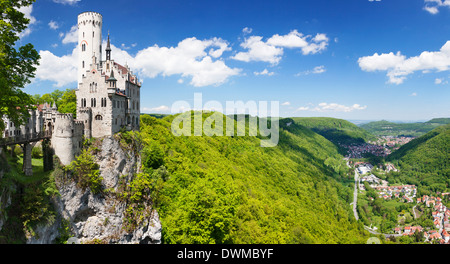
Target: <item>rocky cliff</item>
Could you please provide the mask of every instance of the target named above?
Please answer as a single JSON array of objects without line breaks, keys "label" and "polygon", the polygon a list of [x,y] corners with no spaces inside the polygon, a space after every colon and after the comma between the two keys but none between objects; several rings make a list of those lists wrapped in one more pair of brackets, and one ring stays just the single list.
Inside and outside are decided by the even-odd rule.
[{"label": "rocky cliff", "polygon": [[76,183],[74,172],[55,168],[55,179],[60,195],[53,199],[54,207],[57,212],[56,222],[39,226],[35,230],[36,234],[28,239],[28,243],[36,244],[45,243],[54,243],[57,238],[62,236],[71,237],[70,241],[85,243],[127,243],[131,244],[144,243],[161,243],[161,226],[158,214],[152,207],[150,202],[140,205],[148,213],[139,215],[139,220],[135,221],[131,229],[129,223],[130,221],[128,211],[130,207],[129,202],[122,194],[126,187],[140,171],[140,161],[139,149],[122,143],[120,136],[98,139],[93,142],[89,153],[97,165],[102,186],[102,191],[98,193],[94,192],[89,188],[82,188]]}]

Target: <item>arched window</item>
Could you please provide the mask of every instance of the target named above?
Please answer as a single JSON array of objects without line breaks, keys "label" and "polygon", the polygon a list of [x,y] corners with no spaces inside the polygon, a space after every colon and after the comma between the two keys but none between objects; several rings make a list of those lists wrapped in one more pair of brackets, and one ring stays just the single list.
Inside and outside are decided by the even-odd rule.
[{"label": "arched window", "polygon": [[100,115],[96,115],[95,118],[95,120],[103,120],[102,116]]}]

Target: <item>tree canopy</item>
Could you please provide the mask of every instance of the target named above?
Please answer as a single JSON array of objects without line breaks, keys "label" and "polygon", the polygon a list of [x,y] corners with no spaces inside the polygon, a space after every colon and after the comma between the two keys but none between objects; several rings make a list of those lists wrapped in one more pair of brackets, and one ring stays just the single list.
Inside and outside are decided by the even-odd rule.
[{"label": "tree canopy", "polygon": [[[0,116],[7,115],[14,123],[19,124],[24,122],[29,115],[28,108],[32,107],[33,101],[31,96],[21,90],[26,84],[30,83],[30,79],[34,77],[34,73],[39,62],[40,56],[31,43],[18,47],[16,46],[16,42],[20,39],[19,35],[27,26],[29,21],[18,8],[31,5],[35,0],[24,0],[20,1],[10,0],[0,0],[0,9],[1,13],[0,28],[0,89],[2,96],[0,96]],[[0,131],[4,129],[4,124],[0,121]]]}]

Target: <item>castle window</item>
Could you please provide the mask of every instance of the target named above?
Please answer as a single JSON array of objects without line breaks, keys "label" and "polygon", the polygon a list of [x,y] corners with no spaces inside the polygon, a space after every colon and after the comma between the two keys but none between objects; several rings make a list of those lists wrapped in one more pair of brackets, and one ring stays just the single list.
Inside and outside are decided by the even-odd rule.
[{"label": "castle window", "polygon": [[86,67],[85,66],[85,64],[83,60],[82,62],[82,68]]},{"label": "castle window", "polygon": [[95,118],[95,120],[103,120],[102,116],[100,115],[96,115]]}]

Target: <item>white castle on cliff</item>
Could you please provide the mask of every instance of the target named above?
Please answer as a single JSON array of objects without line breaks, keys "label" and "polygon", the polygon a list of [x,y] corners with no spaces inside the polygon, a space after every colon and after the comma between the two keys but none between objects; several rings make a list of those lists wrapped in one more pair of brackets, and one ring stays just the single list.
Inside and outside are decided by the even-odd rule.
[{"label": "white castle on cliff", "polygon": [[47,131],[51,131],[51,145],[62,164],[68,165],[81,150],[83,136],[85,138],[110,136],[124,129],[128,131],[133,130],[139,130],[140,104],[140,92],[141,84],[127,65],[123,66],[116,62],[111,57],[110,39],[108,34],[106,49],[106,59],[102,61],[102,15],[96,12],[84,12],[78,15],[78,87],[76,91],[77,104],[76,119],[74,119],[72,114],[63,114],[58,112],[55,104],[51,106],[47,104],[38,106],[37,110],[30,112],[31,116],[26,124],[16,127],[7,117],[3,117],[6,127],[3,137],[10,137]]}]

